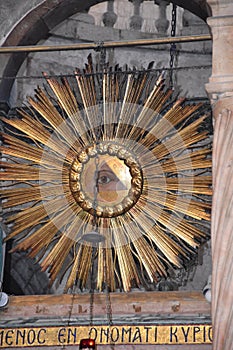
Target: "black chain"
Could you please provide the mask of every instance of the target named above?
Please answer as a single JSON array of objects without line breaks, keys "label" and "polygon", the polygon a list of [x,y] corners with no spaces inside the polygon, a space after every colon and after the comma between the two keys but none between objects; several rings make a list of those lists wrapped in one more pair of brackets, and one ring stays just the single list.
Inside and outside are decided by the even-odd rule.
[{"label": "black chain", "polygon": [[[92,227],[93,225],[93,229],[96,233],[98,231],[98,227],[97,212],[96,212],[98,204],[98,195],[99,189],[98,185],[99,177],[99,161],[98,152],[95,158],[95,168],[94,177],[94,181],[93,196],[94,194],[93,203],[94,211],[93,218]],[[97,135],[97,145],[99,141],[99,138]]]},{"label": "black chain", "polygon": [[[113,324],[112,317],[112,310],[110,294],[110,289],[107,271],[107,250],[106,252],[107,247],[104,247],[103,252],[104,266],[104,278],[106,297],[106,309],[108,325],[110,329]],[[100,43],[98,50],[99,52],[100,50],[100,62],[99,69],[101,74],[100,75],[100,80],[99,78],[100,86],[100,103],[102,102],[103,94],[103,75],[106,68],[106,48],[104,48]],[[96,157],[96,171],[98,171],[98,160]],[[112,350],[114,348],[114,344],[110,341],[110,346]],[[98,192],[98,179],[97,177],[96,188]]]},{"label": "black chain", "polygon": [[103,71],[105,70],[106,66],[106,56],[107,56],[106,52],[106,48],[102,47],[101,46],[100,53],[100,71],[104,72]]},{"label": "black chain", "polygon": [[94,306],[94,291],[95,287],[94,274],[94,259],[96,250],[93,246],[92,248],[91,265],[91,279],[90,284],[91,282],[90,295],[90,320],[89,324],[91,328],[93,325]]},{"label": "black chain", "polygon": [[[107,318],[109,330],[110,338],[111,336],[111,327],[113,326],[112,309],[110,293],[110,281],[108,280],[107,271],[107,261],[106,250],[107,248],[105,246],[104,253],[104,278],[105,282],[106,300],[106,308]],[[115,349],[114,348],[114,342],[113,344],[111,337],[110,340],[110,345],[109,343],[111,350]]]},{"label": "black chain", "polygon": [[[176,43],[171,43],[170,48],[170,87],[173,88],[173,71],[174,61],[176,57],[177,52],[176,51]],[[171,37],[175,37],[176,33],[176,24],[177,12],[177,8],[176,4],[173,3],[172,6],[172,11],[171,28]]]},{"label": "black chain", "polygon": [[98,69],[100,73],[99,78],[99,102],[103,101],[102,100],[103,90],[102,92],[103,86],[103,74],[105,70],[106,66],[106,48],[103,46],[104,42],[99,42],[96,47],[95,51],[100,53],[99,60],[99,69]]}]

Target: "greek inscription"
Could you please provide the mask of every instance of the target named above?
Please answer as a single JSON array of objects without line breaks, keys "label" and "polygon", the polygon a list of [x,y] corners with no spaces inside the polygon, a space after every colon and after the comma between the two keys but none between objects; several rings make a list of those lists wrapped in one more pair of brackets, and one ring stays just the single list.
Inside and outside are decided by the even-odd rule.
[{"label": "greek inscription", "polygon": [[104,329],[106,328],[101,328],[100,335],[100,343],[106,343],[104,342],[108,343],[109,341],[109,333],[110,329],[108,328]]},{"label": "greek inscription", "polygon": [[89,338],[96,340],[97,338],[98,333],[96,328],[94,327],[92,327],[89,332]]},{"label": "greek inscription", "polygon": [[115,343],[118,341],[119,337],[119,329],[117,327],[113,327],[111,330],[111,340],[114,344]]},{"label": "greek inscription", "polygon": [[37,344],[41,345],[46,343],[46,332],[47,332],[45,328],[41,328],[39,329],[19,329],[1,330],[0,333],[0,346],[6,345],[11,346],[25,346],[30,345]]},{"label": "greek inscription", "polygon": [[197,335],[199,335],[200,331],[200,327],[195,326],[193,329],[193,342],[195,343],[197,340]]},{"label": "greek inscription", "polygon": [[170,329],[170,343],[178,343],[178,338],[177,334],[178,328],[176,327],[171,326]]},{"label": "greek inscription", "polygon": [[77,335],[77,329],[75,328],[68,328],[62,327],[64,328],[59,329],[58,334],[58,341],[61,343],[71,344],[76,343]]},{"label": "greek inscription", "polygon": [[132,331],[131,327],[129,328],[127,328],[123,327],[122,330],[121,342],[124,343],[124,342],[126,343],[130,343],[131,341],[131,337]]},{"label": "greek inscription", "polygon": [[184,327],[181,327],[182,332],[184,336],[184,340],[186,344],[188,341],[188,337],[190,329],[190,326],[189,328],[188,326],[186,331]]},{"label": "greek inscription", "polygon": [[132,340],[133,343],[137,341],[139,341],[141,344],[142,340],[141,333],[139,327],[136,327],[136,330],[134,336]]},{"label": "greek inscription", "polygon": [[146,327],[145,325],[144,329],[146,330],[145,342],[148,343],[149,339],[149,331],[153,328],[151,327]]},{"label": "greek inscription", "polygon": [[159,345],[174,344],[212,344],[212,328],[209,324],[205,325],[195,324],[197,325],[145,325],[137,326],[133,325],[111,326],[97,326],[89,328],[88,326],[66,327],[22,328],[10,328],[0,329],[0,348],[9,348],[14,347],[18,348],[29,347],[51,346],[68,345],[78,345],[81,339],[89,337],[95,340],[97,344],[104,345],[113,343],[121,345],[126,344],[155,344]]}]

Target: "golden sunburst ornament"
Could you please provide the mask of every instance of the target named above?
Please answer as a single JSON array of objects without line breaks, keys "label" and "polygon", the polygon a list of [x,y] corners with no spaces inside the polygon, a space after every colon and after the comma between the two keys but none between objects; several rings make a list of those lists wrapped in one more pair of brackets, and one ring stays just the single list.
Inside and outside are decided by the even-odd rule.
[{"label": "golden sunburst ornament", "polygon": [[[84,71],[77,70],[75,75],[69,79],[64,77],[59,80],[45,76],[48,85],[47,89],[37,88],[35,98],[28,98],[28,108],[19,110],[20,117],[15,119],[2,118],[11,131],[3,134],[3,155],[1,180],[8,181],[7,186],[1,191],[4,210],[11,208],[13,212],[5,220],[12,227],[7,239],[18,237],[18,241],[13,250],[27,250],[31,257],[38,257],[43,270],[48,270],[52,283],[61,274],[67,272],[66,291],[77,283],[81,289],[87,286],[93,262],[93,251],[96,259],[96,288],[101,290],[106,282],[112,292],[118,287],[128,292],[132,287],[144,285],[145,281],[156,282],[159,276],[166,276],[166,267],[171,264],[181,268],[183,259],[188,258],[206,236],[201,227],[210,217],[210,204],[203,199],[211,195],[211,177],[204,174],[211,167],[210,148],[202,143],[208,139],[208,132],[198,130],[207,116],[200,113],[200,105],[185,105],[183,98],[171,103],[172,90],[166,88],[163,76],[157,77],[147,71],[135,72],[123,72],[119,69],[110,68],[100,74],[95,74],[90,55]],[[88,234],[99,235],[98,244],[85,239]]]}]

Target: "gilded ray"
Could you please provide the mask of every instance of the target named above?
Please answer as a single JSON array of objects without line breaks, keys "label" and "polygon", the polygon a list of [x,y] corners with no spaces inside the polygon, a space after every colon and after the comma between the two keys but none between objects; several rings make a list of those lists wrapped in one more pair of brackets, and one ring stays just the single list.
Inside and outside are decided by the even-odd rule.
[{"label": "gilded ray", "polygon": [[[65,291],[69,292],[76,285],[82,290],[91,289],[90,278],[93,277],[94,288],[101,291],[107,288],[112,292],[119,289],[129,292],[132,288],[156,284],[162,277],[167,278],[169,265],[181,268],[190,255],[196,253],[200,244],[209,238],[203,229],[210,220],[211,202],[211,143],[208,130],[202,127],[210,115],[201,104],[189,105],[182,96],[173,101],[173,91],[167,84],[166,76],[162,74],[156,79],[148,70],[123,72],[119,67],[108,67],[97,73],[90,54],[84,69],[77,68],[73,76],[56,79],[43,73],[49,89],[38,87],[34,97],[28,97],[28,109],[20,108],[16,118],[1,118],[7,129],[2,133],[2,154],[0,179],[3,183],[1,193],[5,224],[9,226],[10,233],[5,240],[16,239],[13,251],[23,250],[40,263],[42,270],[49,273],[51,284],[65,277]],[[101,244],[86,240],[88,232],[101,238]]]}]

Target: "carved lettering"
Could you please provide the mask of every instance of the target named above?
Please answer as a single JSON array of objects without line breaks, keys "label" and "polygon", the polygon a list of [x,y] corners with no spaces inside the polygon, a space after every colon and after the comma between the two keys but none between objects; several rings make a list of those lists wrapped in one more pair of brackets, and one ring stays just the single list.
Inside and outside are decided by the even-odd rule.
[{"label": "carved lettering", "polygon": [[76,343],[77,334],[77,330],[75,327],[72,331],[72,328],[70,328],[68,329],[67,342],[68,344],[72,343]]},{"label": "carved lettering", "polygon": [[6,332],[5,341],[7,345],[12,345],[13,343],[13,337],[12,337],[14,333],[14,330],[10,330]]},{"label": "carved lettering", "polygon": [[113,327],[111,331],[111,341],[115,343],[118,341],[119,337],[119,329],[117,327]]},{"label": "carved lettering", "polygon": [[197,335],[199,335],[200,331],[200,327],[196,326],[194,326],[193,331],[193,342],[196,343],[197,341]]},{"label": "carved lettering", "polygon": [[97,338],[98,333],[96,328],[94,327],[92,327],[89,332],[89,338],[96,340]]},{"label": "carved lettering", "polygon": [[131,342],[132,327],[131,329],[131,327],[127,328],[123,327],[122,329],[122,333],[121,340],[123,344],[124,342],[127,343]]},{"label": "carved lettering", "polygon": [[177,334],[178,328],[176,327],[170,326],[170,343],[178,343],[178,338]]},{"label": "carved lettering", "polygon": [[212,341],[212,327],[206,326],[204,326],[203,333],[203,343],[207,343],[205,342],[211,343]]},{"label": "carved lettering", "polygon": [[209,327],[208,332],[208,338],[211,343],[213,339],[212,338],[212,327]]},{"label": "carved lettering", "polygon": [[153,328],[151,327],[146,327],[145,325],[144,329],[146,330],[146,333],[145,340],[147,344],[149,340],[149,331]]},{"label": "carved lettering", "polygon": [[184,336],[184,340],[186,344],[188,341],[188,337],[190,329],[190,326],[189,328],[188,326],[186,331],[184,327],[181,327],[182,332]]},{"label": "carved lettering", "polygon": [[134,342],[138,340],[140,341],[138,342],[142,342],[142,339],[140,329],[139,327],[136,327],[136,330],[134,336],[132,340],[132,342]]},{"label": "carved lettering", "polygon": [[157,343],[158,337],[158,329],[156,326],[154,329],[154,342]]},{"label": "carved lettering", "polygon": [[26,330],[24,329],[25,330],[20,331],[22,330],[17,330],[16,333],[16,345],[23,344],[27,343],[26,342]]},{"label": "carved lettering", "polygon": [[97,344],[104,345],[112,343],[121,345],[126,344],[152,344],[150,345],[157,344],[161,345],[172,344],[212,344],[212,327],[209,325],[198,325],[158,325],[154,326],[150,325],[133,326],[97,326],[89,328],[88,326],[67,327],[19,328],[12,329],[10,328],[0,329],[0,348],[16,347],[21,348],[25,347],[56,346],[68,344],[71,345],[78,345],[81,339],[88,337],[88,331],[89,333],[89,337],[94,339]]},{"label": "carved lettering", "polygon": [[104,342],[108,343],[109,341],[109,330],[110,332],[109,328],[101,328],[100,335],[100,343],[106,343]]},{"label": "carved lettering", "polygon": [[31,328],[28,332],[27,339],[29,345],[30,343],[30,345],[34,343],[36,338],[35,331],[32,329]]},{"label": "carved lettering", "polygon": [[61,343],[65,343],[69,344],[76,343],[77,335],[77,329],[75,328],[68,328],[62,327],[64,328],[59,329],[58,334],[58,341]]},{"label": "carved lettering", "polygon": [[39,330],[37,338],[39,344],[44,344],[46,341],[45,337],[46,333],[46,329],[43,328]]},{"label": "carved lettering", "polygon": [[59,329],[58,334],[58,341],[61,343],[65,343],[65,338],[66,328],[62,327],[64,328]]}]

